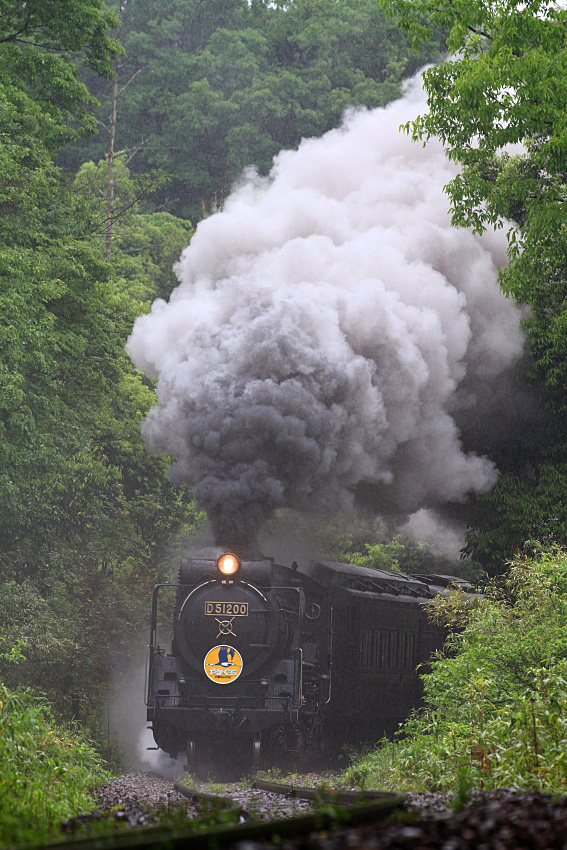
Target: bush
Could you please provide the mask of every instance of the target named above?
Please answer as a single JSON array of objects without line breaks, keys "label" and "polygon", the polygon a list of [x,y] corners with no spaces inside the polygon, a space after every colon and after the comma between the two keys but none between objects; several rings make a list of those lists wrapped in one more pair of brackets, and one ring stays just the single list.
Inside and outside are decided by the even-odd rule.
[{"label": "bush", "polygon": [[99,756],[73,727],[56,727],[46,700],[22,689],[10,690],[0,682],[0,846],[31,841],[40,841],[49,835],[62,819],[93,809],[93,802],[88,793],[90,789],[107,781],[111,777],[102,767]]},{"label": "bush", "polygon": [[567,793],[567,552],[556,550],[514,562],[506,579],[491,582],[484,603],[467,611],[468,622],[463,631],[450,637],[443,652],[437,654],[432,663],[432,673],[423,677],[426,705],[403,725],[399,742],[384,742],[374,751],[358,757],[346,773],[346,780],[376,786],[424,790],[454,790],[463,783],[486,788],[507,786]]}]

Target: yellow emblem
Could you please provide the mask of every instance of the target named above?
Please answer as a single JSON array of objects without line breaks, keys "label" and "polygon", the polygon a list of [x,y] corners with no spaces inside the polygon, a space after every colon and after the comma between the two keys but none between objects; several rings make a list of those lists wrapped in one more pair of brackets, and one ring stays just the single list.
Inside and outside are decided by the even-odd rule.
[{"label": "yellow emblem", "polygon": [[227,684],[235,681],[239,676],[243,667],[242,657],[238,651],[229,645],[218,645],[211,649],[204,658],[204,669],[206,674],[210,680],[218,684]]}]

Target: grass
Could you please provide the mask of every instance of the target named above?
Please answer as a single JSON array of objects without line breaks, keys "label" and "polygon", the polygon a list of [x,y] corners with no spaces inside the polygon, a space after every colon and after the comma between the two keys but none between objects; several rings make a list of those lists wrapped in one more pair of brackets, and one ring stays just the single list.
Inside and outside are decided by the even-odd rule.
[{"label": "grass", "polygon": [[46,700],[24,689],[10,690],[0,682],[0,845],[8,845],[41,842],[60,833],[60,822],[78,814],[92,811],[94,804],[89,792],[111,778],[91,744],[72,726],[62,726],[55,723]]}]

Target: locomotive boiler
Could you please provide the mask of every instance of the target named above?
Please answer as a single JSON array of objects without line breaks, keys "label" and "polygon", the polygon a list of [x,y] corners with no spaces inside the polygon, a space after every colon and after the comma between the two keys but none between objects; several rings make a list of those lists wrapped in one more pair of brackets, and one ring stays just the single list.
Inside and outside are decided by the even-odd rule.
[{"label": "locomotive boiler", "polygon": [[[468,586],[458,578],[436,575],[409,575],[325,561],[283,566],[255,551],[229,551],[209,547],[182,561],[177,585],[156,585],[152,600],[147,699],[147,714],[157,746],[173,757],[186,753],[189,768],[230,763],[237,772],[278,764],[311,752],[333,757],[345,746],[355,746],[391,735],[421,699],[421,684],[416,671],[444,643],[445,631],[431,623],[426,614],[427,603],[451,585]],[[157,643],[158,609],[170,587],[175,594],[172,643],[167,649]]]}]

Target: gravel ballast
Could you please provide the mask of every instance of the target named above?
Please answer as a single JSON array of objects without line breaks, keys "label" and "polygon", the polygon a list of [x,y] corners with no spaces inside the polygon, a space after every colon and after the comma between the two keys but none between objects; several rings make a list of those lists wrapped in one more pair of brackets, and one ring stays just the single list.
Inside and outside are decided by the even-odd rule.
[{"label": "gravel ballast", "polygon": [[[198,816],[198,807],[180,794],[173,787],[172,781],[150,772],[134,772],[118,778],[94,791],[95,808],[94,817],[101,817],[110,813],[115,820],[125,822],[130,828],[147,826],[158,822],[162,812],[167,812],[174,806],[186,806],[188,820]],[[81,818],[75,818],[68,822],[69,828],[63,831],[73,831],[72,826],[81,822]],[[83,819],[93,819],[92,814]]]},{"label": "gravel ballast", "polygon": [[[335,832],[283,840],[278,850],[350,850],[354,848],[375,850],[497,850],[567,850],[567,798],[537,793],[526,793],[511,789],[490,792],[473,792],[469,800],[459,812],[452,808],[449,796],[438,794],[408,793],[405,809],[386,820],[359,827],[341,828]],[[125,821],[129,826],[142,826],[156,822],[160,812],[177,805],[186,806],[188,820],[199,815],[198,807],[173,790],[172,782],[153,773],[131,773],[115,780],[94,792],[98,812],[113,810],[113,816]],[[309,801],[291,800],[276,794],[249,788],[239,783],[231,783],[214,790],[221,795],[229,797],[242,806],[246,819],[268,820],[302,814],[312,811]],[[273,845],[262,842],[243,841],[233,845],[233,850],[272,850]],[[203,784],[202,791],[213,790]]]}]

